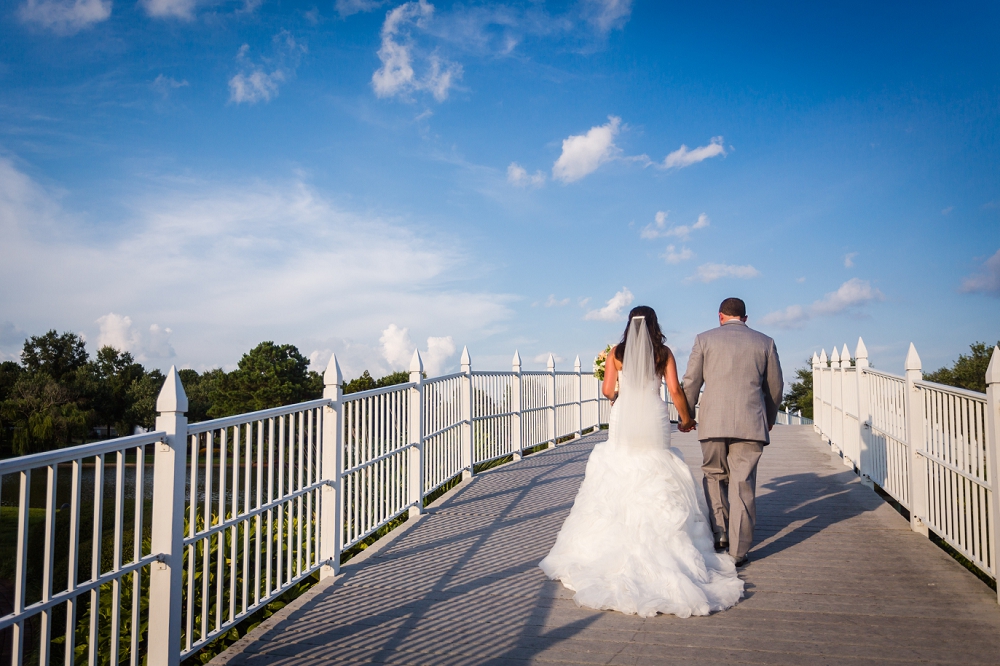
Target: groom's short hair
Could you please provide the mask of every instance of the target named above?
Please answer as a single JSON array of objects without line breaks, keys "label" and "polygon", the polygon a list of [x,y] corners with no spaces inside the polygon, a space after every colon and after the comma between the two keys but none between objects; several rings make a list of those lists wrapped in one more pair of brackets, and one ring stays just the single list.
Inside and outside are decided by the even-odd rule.
[{"label": "groom's short hair", "polygon": [[719,312],[727,316],[736,317],[746,317],[746,306],[743,300],[733,297],[724,300],[720,305]]}]

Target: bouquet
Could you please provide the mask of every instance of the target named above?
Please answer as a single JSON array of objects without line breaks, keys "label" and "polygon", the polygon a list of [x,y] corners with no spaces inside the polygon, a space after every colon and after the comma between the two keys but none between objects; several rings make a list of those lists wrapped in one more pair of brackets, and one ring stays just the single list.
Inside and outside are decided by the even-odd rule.
[{"label": "bouquet", "polygon": [[605,366],[607,358],[612,346],[610,344],[594,359],[594,376],[600,380],[603,381],[605,374]]}]

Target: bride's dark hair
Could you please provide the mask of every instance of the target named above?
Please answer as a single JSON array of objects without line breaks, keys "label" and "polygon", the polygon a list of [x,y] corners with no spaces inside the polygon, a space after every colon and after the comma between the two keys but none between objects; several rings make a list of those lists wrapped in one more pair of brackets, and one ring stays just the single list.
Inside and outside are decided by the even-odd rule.
[{"label": "bride's dark hair", "polygon": [[630,311],[623,335],[615,350],[615,358],[623,362],[631,320],[638,315],[645,318],[648,333],[652,342],[655,362],[655,368],[658,375],[663,374],[670,353],[666,345],[666,339],[660,329],[655,311],[650,306],[637,306]]}]

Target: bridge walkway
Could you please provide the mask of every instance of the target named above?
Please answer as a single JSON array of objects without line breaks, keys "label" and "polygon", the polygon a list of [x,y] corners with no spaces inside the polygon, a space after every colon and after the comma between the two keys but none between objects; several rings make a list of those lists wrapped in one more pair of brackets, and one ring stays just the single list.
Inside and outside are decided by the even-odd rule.
[{"label": "bridge walkway", "polygon": [[[808,426],[777,426],[759,467],[757,542],[742,576],[747,582],[747,597],[731,610],[688,620],[664,615],[648,619],[578,608],[562,585],[547,580],[535,565],[550,548],[576,494],[591,447],[605,436],[598,433],[484,473],[456,488],[382,545],[345,566],[340,577],[321,583],[212,662],[256,666],[344,663],[425,664],[715,664],[1000,663],[1000,613],[994,592],[927,539],[910,531],[908,522],[857,479]],[[700,447],[693,435],[673,435],[699,479]]]}]

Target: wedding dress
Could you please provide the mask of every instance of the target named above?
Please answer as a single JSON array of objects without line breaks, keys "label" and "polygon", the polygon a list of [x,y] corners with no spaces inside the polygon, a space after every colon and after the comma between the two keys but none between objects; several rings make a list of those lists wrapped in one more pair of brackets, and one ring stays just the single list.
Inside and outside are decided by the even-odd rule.
[{"label": "wedding dress", "polygon": [[659,396],[659,376],[655,373],[652,346],[643,317],[636,317],[631,321],[619,385],[619,396],[610,412],[608,440],[595,446],[587,463],[584,481],[552,549],[539,566],[549,578],[556,579],[575,592],[574,601],[581,606],[649,617],[663,612],[686,618],[732,607],[743,595],[744,582],[738,578],[732,557],[715,552],[703,491],[697,486],[679,451],[669,447],[670,423],[666,405]]}]

